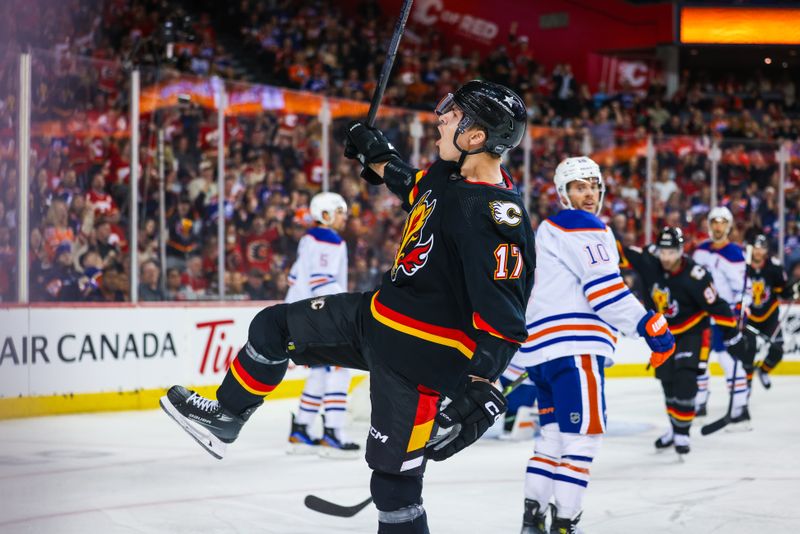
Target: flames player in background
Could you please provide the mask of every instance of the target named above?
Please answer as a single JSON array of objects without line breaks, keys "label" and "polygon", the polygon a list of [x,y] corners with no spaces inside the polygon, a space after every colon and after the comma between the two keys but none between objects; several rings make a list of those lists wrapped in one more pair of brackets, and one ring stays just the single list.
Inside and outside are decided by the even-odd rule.
[{"label": "flames player in background", "polygon": [[709,348],[709,316],[721,331],[723,345],[730,354],[741,360],[747,352],[746,340],[737,327],[737,321],[729,304],[720,298],[710,275],[705,269],[683,253],[684,238],[680,228],[665,227],[659,234],[656,243],[644,250],[633,247],[622,248],[621,267],[632,269],[638,273],[646,290],[646,302],[665,316],[676,339],[675,354],[666,364],[656,369],[656,377],[661,381],[670,426],[665,434],[656,440],[655,447],[659,450],[673,446],[680,456],[690,451],[689,431],[695,415],[695,397],[697,393],[697,375],[703,371]]},{"label": "flames player in background", "polygon": [[[290,358],[298,365],[335,365],[370,370],[371,422],[365,457],[372,470],[371,493],[379,513],[379,534],[425,534],[429,532],[421,495],[426,459],[443,460],[473,443],[505,412],[505,399],[493,384],[526,337],[525,306],[533,284],[533,233],[521,198],[501,164],[501,156],[519,144],[525,133],[527,117],[524,101],[507,87],[483,81],[470,81],[437,105],[440,158],[424,171],[405,164],[381,132],[358,121],[348,126],[345,156],[362,162],[362,176],[374,185],[383,183],[399,198],[408,214],[392,269],[386,272],[377,291],[330,295],[265,308],[251,321],[247,343],[234,359],[218,391],[216,401],[175,385],[161,401],[163,409],[213,456],[222,457],[227,443],[234,442],[242,426],[283,378]],[[442,395],[453,400],[445,409],[438,410]],[[430,439],[438,425],[449,431]]]},{"label": "flames player in background", "polygon": [[[744,254],[740,246],[730,241],[729,236],[733,223],[733,215],[727,207],[717,207],[709,211],[707,221],[711,238],[703,242],[695,249],[692,258],[696,263],[704,267],[711,275],[719,297],[729,303],[736,316],[743,299],[746,267]],[[734,418],[738,417],[746,406],[749,392],[746,376],[743,366],[735,366],[733,360],[724,345],[722,329],[716,325],[716,320],[711,321],[711,355],[715,355],[723,369],[729,389],[734,388],[732,414]],[[698,391],[695,402],[696,416],[705,416],[707,411],[709,369],[706,361],[704,372],[698,376]],[[735,367],[737,376],[731,376]]]},{"label": "flames player in background", "polygon": [[[299,241],[296,260],[289,273],[289,288],[284,302],[290,303],[309,298],[346,292],[348,285],[348,266],[347,245],[338,233],[343,229],[347,219],[347,203],[338,193],[324,192],[314,196],[310,203],[310,213],[316,224]],[[317,366],[311,368],[305,383],[296,415],[292,415],[292,424],[289,439],[291,453],[318,453],[322,456],[335,456],[340,457],[352,455],[360,450],[360,446],[348,439],[343,429],[346,418],[347,397],[350,380],[350,370],[336,366]],[[315,420],[322,407],[323,413],[323,436],[319,439],[310,437],[308,428]]]},{"label": "flames player in background", "polygon": [[675,342],[662,314],[646,310],[626,286],[620,274],[618,253],[612,231],[596,215],[601,208],[605,189],[600,167],[588,157],[570,157],[556,167],[554,182],[564,210],[542,222],[537,232],[535,285],[527,307],[528,338],[514,358],[513,365],[526,368],[537,388],[541,434],[535,444],[534,454],[527,464],[522,534],[545,534],[546,511],[552,497],[552,518],[549,533],[576,533],[591,465],[599,450],[606,424],[604,388],[604,368],[613,364],[612,358],[619,333],[644,336],[652,350],[651,364],[660,367],[674,351]]},{"label": "flames player in background", "polygon": [[763,234],[757,236],[753,243],[752,259],[748,269],[748,277],[751,287],[751,297],[748,308],[747,328],[744,333],[750,337],[751,356],[743,364],[750,382],[753,371],[753,362],[756,352],[756,334],[749,329],[755,329],[771,341],[767,348],[767,355],[757,367],[758,377],[765,388],[771,388],[769,373],[783,358],[783,338],[779,321],[779,298],[783,293],[787,282],[785,273],[777,259],[770,256],[768,238]]}]

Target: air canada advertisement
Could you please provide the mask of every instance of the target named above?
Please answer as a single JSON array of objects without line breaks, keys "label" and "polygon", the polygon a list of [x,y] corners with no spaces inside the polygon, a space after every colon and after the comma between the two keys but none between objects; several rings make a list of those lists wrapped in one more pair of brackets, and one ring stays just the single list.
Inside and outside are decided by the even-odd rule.
[{"label": "air canada advertisement", "polygon": [[[22,308],[0,309],[0,397],[7,397],[136,390],[163,387],[178,383],[208,385],[219,383],[230,363],[246,340],[250,320],[264,305],[213,307],[202,306],[194,307],[63,308]],[[305,375],[303,369],[291,368],[286,378],[299,378]]]}]

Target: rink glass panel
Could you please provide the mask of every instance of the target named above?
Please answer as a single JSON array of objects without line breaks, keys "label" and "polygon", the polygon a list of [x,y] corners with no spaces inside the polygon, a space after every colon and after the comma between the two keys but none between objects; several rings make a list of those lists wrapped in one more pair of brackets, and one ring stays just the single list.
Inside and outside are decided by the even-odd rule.
[{"label": "rink glass panel", "polygon": [[[61,300],[88,300],[93,288],[97,287],[104,269],[113,262],[120,264],[120,293],[128,292],[124,282],[130,270],[123,251],[128,249],[128,187],[130,172],[130,121],[128,112],[129,90],[128,78],[119,61],[104,61],[44,50],[33,50],[31,64],[31,157],[30,178],[31,194],[30,217],[32,263],[30,281],[30,301]],[[48,276],[42,275],[48,264],[55,262],[59,245],[68,246],[73,264],[80,270],[80,258],[94,245],[96,228],[104,220],[110,222],[112,240],[118,240],[123,253],[106,258],[103,264],[95,266],[91,274],[78,280],[79,289],[71,298]],[[87,195],[94,177],[99,174],[103,175],[110,198]]]},{"label": "rink glass panel", "polygon": [[18,186],[18,123],[20,86],[19,82],[20,58],[19,51],[9,47],[0,47],[0,193],[0,247],[0,302],[14,302],[18,300],[17,268],[19,247],[18,234],[18,219],[17,215],[19,199]]}]

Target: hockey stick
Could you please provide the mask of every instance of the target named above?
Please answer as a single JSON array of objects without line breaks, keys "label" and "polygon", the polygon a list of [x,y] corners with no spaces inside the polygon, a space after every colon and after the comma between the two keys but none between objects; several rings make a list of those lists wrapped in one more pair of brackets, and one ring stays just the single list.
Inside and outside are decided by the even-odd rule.
[{"label": "hockey stick", "polygon": [[745,326],[748,331],[752,333],[763,341],[765,344],[770,345],[775,341],[776,336],[768,337],[763,333],[751,325],[749,324]]},{"label": "hockey stick", "polygon": [[[307,508],[322,514],[346,518],[352,517],[372,503],[373,499],[372,496],[354,506],[346,506],[337,504],[314,495],[306,495],[304,503]],[[528,373],[526,370],[503,390],[503,395],[507,396],[521,385],[528,377]]]},{"label": "hockey stick", "polygon": [[529,376],[528,372],[524,371],[523,373],[512,382],[507,385],[503,390],[503,395],[507,397],[511,393],[519,387]]},{"label": "hockey stick", "polygon": [[413,0],[404,0],[387,52],[386,57],[379,78],[378,83],[372,96],[367,118],[367,126],[371,127],[374,125],[378,110],[384,94],[399,46],[402,35],[412,6]]},{"label": "hockey stick", "polygon": [[750,324],[746,324],[746,329],[761,339],[765,343],[769,345],[773,344],[782,330],[784,325],[785,325],[789,316],[788,311],[783,318],[779,322],[779,323],[770,337],[767,337],[764,333],[760,331]]},{"label": "hockey stick", "polygon": [[352,506],[344,506],[325,500],[314,495],[306,495],[304,502],[305,506],[312,510],[323,514],[346,518],[352,517],[372,503],[374,498],[370,497],[362,502]]},{"label": "hockey stick", "polygon": [[[701,434],[705,436],[721,430],[731,422],[734,400],[736,389],[736,377],[738,370],[739,360],[734,357],[734,364],[732,374],[732,380],[729,398],[728,408],[726,414],[721,418],[701,427]],[[752,255],[752,246],[748,245],[746,249],[745,260],[745,275],[739,313],[739,336],[743,327],[744,315],[745,311],[744,300],[748,282],[747,267],[750,263]]]}]

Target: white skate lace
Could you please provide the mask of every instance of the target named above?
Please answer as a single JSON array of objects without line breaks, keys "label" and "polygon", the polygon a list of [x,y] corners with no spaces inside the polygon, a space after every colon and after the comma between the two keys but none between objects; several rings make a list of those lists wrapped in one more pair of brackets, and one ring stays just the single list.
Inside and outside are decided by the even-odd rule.
[{"label": "white skate lace", "polygon": [[217,400],[208,399],[198,395],[199,394],[195,393],[186,400],[192,403],[193,405],[202,410],[209,413],[216,411],[219,405]]}]

